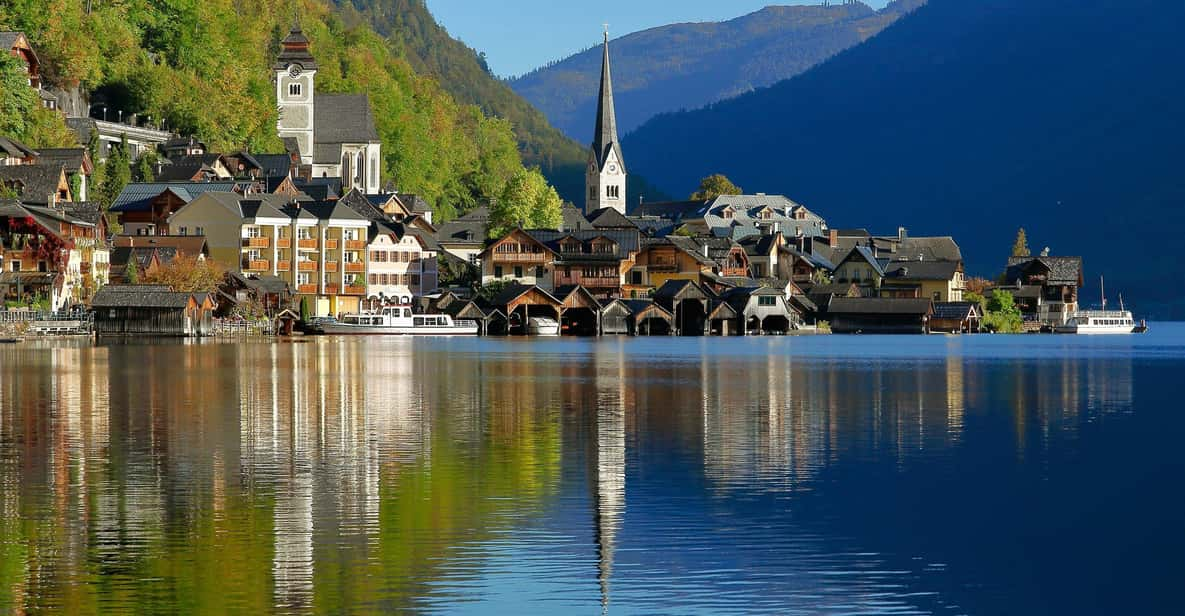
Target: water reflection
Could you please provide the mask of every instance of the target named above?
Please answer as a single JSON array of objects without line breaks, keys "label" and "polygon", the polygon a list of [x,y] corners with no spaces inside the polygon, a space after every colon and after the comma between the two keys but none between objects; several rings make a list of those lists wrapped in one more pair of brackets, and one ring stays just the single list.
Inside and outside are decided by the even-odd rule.
[{"label": "water reflection", "polygon": [[888,538],[861,516],[858,491],[905,490],[902,501],[942,510],[920,486],[952,486],[952,476],[970,467],[987,486],[1030,474],[1043,481],[1100,437],[1087,426],[1133,412],[1135,380],[1131,359],[979,360],[952,353],[940,359],[817,357],[804,362],[784,340],[741,341],[748,353],[716,355],[706,342],[686,341],[688,359],[655,362],[626,340],[532,346],[497,341],[431,342],[402,339],[263,344],[52,346],[0,349],[0,611],[59,610],[74,613],[170,611],[379,611],[495,606],[536,599],[541,613],[565,607],[610,611],[772,609],[783,611],[959,611],[978,597],[966,582],[1006,594],[1007,584],[961,570],[921,536]]}]

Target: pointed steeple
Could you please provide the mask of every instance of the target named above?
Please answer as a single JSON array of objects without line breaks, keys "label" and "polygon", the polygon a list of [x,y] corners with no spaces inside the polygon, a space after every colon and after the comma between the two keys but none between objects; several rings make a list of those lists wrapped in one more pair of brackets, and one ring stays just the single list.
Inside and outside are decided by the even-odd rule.
[{"label": "pointed steeple", "polygon": [[624,167],[624,161],[622,157],[618,138],[610,69],[609,46],[609,37],[607,29],[604,34],[603,62],[597,110],[596,125],[592,147],[597,157],[598,166],[603,168],[610,151],[614,151],[620,164]]}]

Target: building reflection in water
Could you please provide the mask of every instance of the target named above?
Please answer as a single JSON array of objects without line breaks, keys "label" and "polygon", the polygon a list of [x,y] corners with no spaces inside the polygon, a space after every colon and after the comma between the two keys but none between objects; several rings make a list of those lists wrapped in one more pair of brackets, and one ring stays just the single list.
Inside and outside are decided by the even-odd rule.
[{"label": "building reflection in water", "polygon": [[588,486],[599,599],[607,609],[629,522],[629,448],[647,446],[694,457],[717,498],[736,488],[790,493],[812,489],[816,480],[839,461],[882,459],[903,466],[958,450],[978,426],[997,420],[1012,430],[1016,457],[1040,456],[1052,441],[1073,438],[1084,422],[1132,409],[1133,373],[1130,360],[969,362],[956,355],[938,361],[802,359],[785,352],[786,339],[770,339],[767,354],[731,357],[715,355],[705,346],[699,358],[662,362],[627,352],[626,341],[597,341],[589,354],[563,358],[478,352],[401,340],[275,344],[47,345],[0,350],[0,609],[89,613],[127,610],[176,611],[180,603],[202,612],[331,611],[360,603],[390,612],[455,600],[445,579],[460,585],[498,553],[489,546],[556,505],[564,467]]}]

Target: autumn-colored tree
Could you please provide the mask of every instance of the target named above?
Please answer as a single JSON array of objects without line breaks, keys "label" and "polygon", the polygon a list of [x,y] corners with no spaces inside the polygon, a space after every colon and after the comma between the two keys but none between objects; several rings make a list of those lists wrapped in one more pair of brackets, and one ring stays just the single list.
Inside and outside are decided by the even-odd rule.
[{"label": "autumn-colored tree", "polygon": [[1011,255],[1013,257],[1027,257],[1031,256],[1031,252],[1027,242],[1027,237],[1025,229],[1023,227],[1019,229],[1012,248]]},{"label": "autumn-colored tree", "polygon": [[713,199],[722,195],[736,195],[743,194],[743,189],[735,185],[724,174],[713,174],[702,179],[699,185],[699,189],[690,196],[690,200],[704,200]]},{"label": "autumn-colored tree", "polygon": [[151,272],[145,273],[141,278],[144,284],[166,285],[179,292],[198,293],[213,292],[224,280],[227,270],[220,264],[210,259],[203,259],[193,256],[181,254],[165,265]]},{"label": "autumn-colored tree", "polygon": [[995,286],[993,282],[985,278],[979,277],[974,277],[966,279],[965,283],[965,291],[986,297],[988,294],[988,290]]}]

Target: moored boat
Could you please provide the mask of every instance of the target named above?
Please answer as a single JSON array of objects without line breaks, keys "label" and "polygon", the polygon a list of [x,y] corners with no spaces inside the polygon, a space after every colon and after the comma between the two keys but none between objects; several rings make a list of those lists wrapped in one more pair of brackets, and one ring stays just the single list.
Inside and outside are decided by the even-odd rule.
[{"label": "moored boat", "polygon": [[1082,311],[1074,313],[1065,324],[1053,328],[1055,333],[1070,334],[1122,334],[1141,333],[1147,329],[1143,322],[1136,324],[1130,311],[1099,311]]},{"label": "moored boat", "polygon": [[476,321],[466,320],[453,320],[451,316],[446,314],[414,314],[409,307],[400,306],[383,308],[380,312],[366,312],[344,315],[338,320],[321,320],[311,326],[313,333],[327,335],[426,335],[431,336],[476,335],[479,329]]},{"label": "moored boat", "polygon": [[560,336],[560,323],[554,319],[549,317],[531,317],[528,321],[528,334],[536,336]]}]

